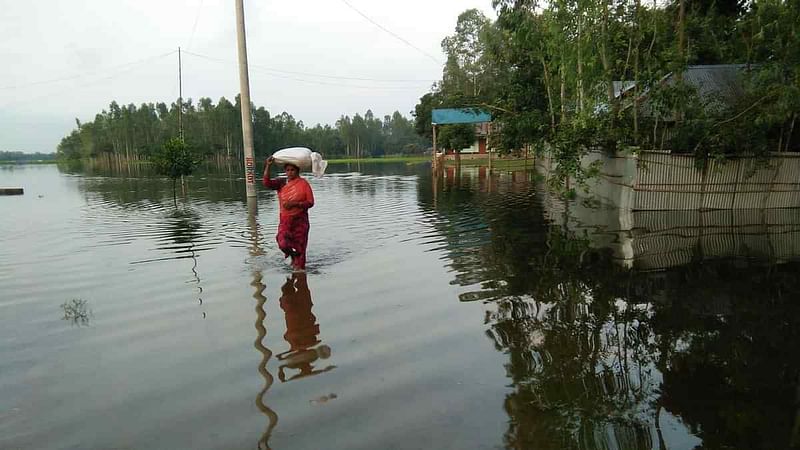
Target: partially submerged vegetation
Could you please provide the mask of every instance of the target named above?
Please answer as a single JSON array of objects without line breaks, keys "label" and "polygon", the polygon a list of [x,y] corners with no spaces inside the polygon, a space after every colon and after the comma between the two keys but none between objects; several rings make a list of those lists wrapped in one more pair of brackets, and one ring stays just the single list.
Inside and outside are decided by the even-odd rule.
[{"label": "partially submerged vegetation", "polygon": [[176,182],[180,178],[182,189],[184,188],[184,177],[192,174],[194,170],[200,163],[201,159],[194,149],[190,146],[181,138],[171,138],[158,151],[151,156],[151,160],[157,173],[169,177],[172,181],[173,199],[176,203]]},{"label": "partially submerged vegetation", "polygon": [[[647,3],[636,0],[558,0],[546,3],[528,0],[494,0],[498,20],[492,21],[475,9],[460,14],[454,34],[441,43],[448,57],[441,79],[430,92],[422,96],[415,110],[417,132],[431,137],[430,109],[442,107],[483,108],[495,117],[489,146],[505,154],[529,149],[548,153],[560,166],[559,179],[582,175],[581,158],[591,149],[604,149],[610,152],[661,149],[696,155],[700,161],[746,154],[766,155],[771,152],[800,151],[797,119],[800,112],[800,3],[780,0],[737,1],[683,0]],[[688,70],[699,66],[711,72],[713,67],[735,67],[736,74],[719,87],[719,76],[690,77]]]},{"label": "partially submerged vegetation", "polygon": [[[233,103],[223,97],[215,104],[210,98],[201,98],[196,105],[190,99],[168,105],[164,103],[152,103],[121,105],[114,101],[90,122],[76,121],[77,128],[62,139],[58,147],[58,156],[62,159],[103,159],[128,162],[150,159],[168,139],[178,135],[181,125],[186,143],[207,159],[241,161],[243,153],[240,104],[238,95]],[[320,124],[310,128],[286,112],[274,115],[264,108],[252,105],[254,147],[256,159],[261,159],[281,148],[296,146],[307,146],[329,158],[364,158],[408,154],[422,154],[429,145],[424,138],[415,133],[412,120],[397,112],[379,118],[371,110],[352,116],[342,115],[333,126]]]}]

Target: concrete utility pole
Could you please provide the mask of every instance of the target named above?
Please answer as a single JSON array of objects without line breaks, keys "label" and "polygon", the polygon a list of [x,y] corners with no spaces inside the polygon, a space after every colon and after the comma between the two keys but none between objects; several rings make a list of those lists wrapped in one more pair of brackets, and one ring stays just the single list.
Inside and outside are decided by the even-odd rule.
[{"label": "concrete utility pole", "polygon": [[253,146],[252,119],[250,104],[249,77],[248,68],[245,29],[243,0],[236,0],[237,35],[238,47],[241,112],[245,169],[246,195],[248,200],[256,198],[255,181],[255,167]]}]

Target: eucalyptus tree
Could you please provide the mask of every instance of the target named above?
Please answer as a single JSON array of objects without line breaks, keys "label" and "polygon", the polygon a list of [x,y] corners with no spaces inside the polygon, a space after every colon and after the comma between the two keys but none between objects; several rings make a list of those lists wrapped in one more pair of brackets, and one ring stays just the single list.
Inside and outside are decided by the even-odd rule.
[{"label": "eucalyptus tree", "polygon": [[352,136],[352,121],[349,116],[343,115],[336,121],[335,125],[344,143],[345,147],[345,156],[349,157],[351,154],[351,142],[353,141]]},{"label": "eucalyptus tree", "polygon": [[363,116],[362,118],[357,112],[352,119],[352,124],[351,128],[352,132],[352,137],[354,140],[354,149],[355,157],[359,159],[362,155],[362,153],[364,142],[364,137],[366,133],[366,126]]},{"label": "eucalyptus tree", "polygon": [[484,35],[491,22],[483,13],[476,9],[468,9],[458,16],[454,34],[444,39],[441,45],[447,57],[443,79],[444,90],[458,92],[468,96],[478,97],[483,90],[479,78],[483,71],[482,61],[486,45]]}]

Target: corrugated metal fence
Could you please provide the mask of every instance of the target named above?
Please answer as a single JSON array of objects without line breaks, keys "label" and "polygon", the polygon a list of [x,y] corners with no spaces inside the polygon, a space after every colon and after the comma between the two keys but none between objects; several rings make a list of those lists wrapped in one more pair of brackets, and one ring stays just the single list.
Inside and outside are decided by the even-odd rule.
[{"label": "corrugated metal fence", "polygon": [[694,210],[727,209],[790,208],[800,207],[800,157],[792,154],[776,154],[766,160],[751,158],[738,158],[722,162],[712,161],[704,170],[697,168],[695,157],[688,155],[676,155],[664,152],[642,152],[638,155],[636,179],[633,186],[635,192],[633,210]]}]

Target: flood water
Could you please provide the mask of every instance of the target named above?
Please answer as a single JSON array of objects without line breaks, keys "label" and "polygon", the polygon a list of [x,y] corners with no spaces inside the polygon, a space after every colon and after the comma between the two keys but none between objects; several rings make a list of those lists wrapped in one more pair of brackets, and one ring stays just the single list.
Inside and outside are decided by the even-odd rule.
[{"label": "flood water", "polygon": [[449,169],[434,179],[428,164],[330,166],[328,176],[310,180],[318,203],[312,210],[307,275],[293,275],[274,242],[278,213],[274,193],[259,188],[257,215],[249,215],[240,171],[215,170],[193,177],[174,206],[170,183],[137,170],[118,173],[51,166],[0,167],[0,186],[24,186],[25,196],[0,197],[0,449],[769,449],[798,448],[800,431],[800,213],[793,210],[679,213],[675,212],[627,213],[556,199],[528,172],[488,174],[486,168]]}]

